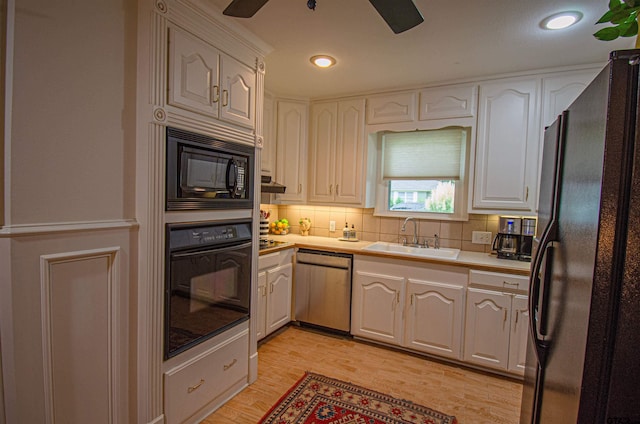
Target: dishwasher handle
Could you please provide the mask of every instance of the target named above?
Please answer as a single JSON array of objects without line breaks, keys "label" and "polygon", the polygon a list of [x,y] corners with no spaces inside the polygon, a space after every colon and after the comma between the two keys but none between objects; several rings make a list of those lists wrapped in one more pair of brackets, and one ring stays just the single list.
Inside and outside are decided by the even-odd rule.
[{"label": "dishwasher handle", "polygon": [[326,267],[344,269],[351,269],[352,255],[332,252],[299,250],[296,255],[296,262],[299,264],[303,264]]}]

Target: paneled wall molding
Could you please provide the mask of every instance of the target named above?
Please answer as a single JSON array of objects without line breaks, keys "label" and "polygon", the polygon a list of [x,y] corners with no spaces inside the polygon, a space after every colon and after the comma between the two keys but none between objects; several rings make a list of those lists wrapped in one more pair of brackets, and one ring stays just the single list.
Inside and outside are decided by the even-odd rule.
[{"label": "paneled wall molding", "polygon": [[[106,247],[106,248],[42,255],[40,259],[42,339],[44,382],[45,424],[52,424],[66,421],[71,418],[89,417],[94,413],[107,423],[117,423],[123,420],[121,405],[122,389],[128,387],[122,372],[124,358],[122,341],[125,330],[122,324],[122,317],[128,307],[121,302],[122,290],[126,291],[119,272],[121,247]],[[68,387],[75,387],[78,392],[68,393]],[[93,410],[94,405],[102,405],[100,410]],[[83,298],[85,303],[77,303],[78,298]],[[100,350],[98,357],[90,355]],[[107,405],[103,403],[105,393],[107,397]],[[91,369],[89,376],[84,374]]]},{"label": "paneled wall molding", "polygon": [[30,236],[56,233],[87,232],[128,228],[133,229],[138,228],[139,224],[135,219],[124,219],[122,220],[86,221],[75,222],[49,223],[21,224],[5,226],[0,229],[0,238],[9,237]]},{"label": "paneled wall molding", "polygon": [[168,6],[167,19],[188,30],[193,34],[205,40],[215,40],[215,47],[238,60],[255,69],[256,63],[256,55],[265,56],[274,49],[243,27],[227,19],[221,20],[222,14],[206,0],[165,0]]},{"label": "paneled wall molding", "polygon": [[179,128],[192,131],[198,131],[212,136],[218,138],[243,144],[255,145],[255,134],[240,130],[230,126],[221,124],[215,120],[209,119],[204,119],[195,113],[191,114],[185,111],[181,111],[181,113],[176,113],[169,111],[167,115],[166,124],[168,126]]}]

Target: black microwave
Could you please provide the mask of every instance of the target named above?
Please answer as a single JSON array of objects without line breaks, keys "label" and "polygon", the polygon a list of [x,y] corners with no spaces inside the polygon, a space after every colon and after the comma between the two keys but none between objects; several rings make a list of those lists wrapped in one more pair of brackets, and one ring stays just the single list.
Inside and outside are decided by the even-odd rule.
[{"label": "black microwave", "polygon": [[221,140],[211,137],[174,128],[167,127],[166,134],[167,147],[166,152],[166,210],[249,209],[253,208],[253,187],[254,147]]}]

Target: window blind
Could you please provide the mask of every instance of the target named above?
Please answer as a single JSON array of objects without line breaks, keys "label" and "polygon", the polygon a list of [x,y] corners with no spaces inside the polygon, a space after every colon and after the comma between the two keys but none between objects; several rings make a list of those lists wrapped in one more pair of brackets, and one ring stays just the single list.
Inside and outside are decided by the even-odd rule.
[{"label": "window blind", "polygon": [[447,128],[438,130],[386,133],[383,137],[383,178],[388,180],[393,179],[402,179],[417,180],[424,179],[447,180],[459,180],[461,173],[461,165],[464,161],[463,157],[467,136],[465,128]]}]

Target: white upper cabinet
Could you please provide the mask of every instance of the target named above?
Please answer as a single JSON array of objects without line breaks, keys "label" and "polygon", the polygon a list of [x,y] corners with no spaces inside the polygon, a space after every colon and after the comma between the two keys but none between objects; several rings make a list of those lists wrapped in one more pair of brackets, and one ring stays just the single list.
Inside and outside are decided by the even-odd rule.
[{"label": "white upper cabinet", "polygon": [[255,93],[256,87],[256,82],[255,73],[252,69],[229,56],[221,53],[221,76],[220,83],[222,88],[221,95],[221,100],[220,119],[246,127],[251,128],[255,127],[255,103],[256,97]]},{"label": "white upper cabinet", "polygon": [[168,104],[189,111],[249,128],[255,128],[256,74],[254,70],[231,57],[219,51],[212,46],[176,27],[169,28],[169,69]]},{"label": "white upper cabinet", "polygon": [[540,79],[507,79],[480,84],[477,138],[473,179],[472,212],[509,211],[534,212],[537,200],[538,162],[540,138],[538,104]]},{"label": "white upper cabinet", "polygon": [[477,85],[459,85],[425,89],[420,92],[419,119],[424,120],[451,118],[472,117],[476,115],[477,94],[478,90]]},{"label": "white upper cabinet", "polygon": [[219,53],[215,48],[175,27],[169,27],[169,95],[168,104],[207,115],[216,118],[218,117],[219,87]]},{"label": "white upper cabinet", "polygon": [[309,151],[309,182],[310,188],[309,201],[322,203],[325,202],[332,202],[335,196],[336,140],[338,106],[337,102],[312,104],[311,109]]},{"label": "white upper cabinet", "polygon": [[277,194],[276,199],[283,203],[301,203],[306,201],[307,185],[307,131],[308,107],[306,103],[281,99],[277,104],[276,155],[276,181],[286,186],[286,192],[282,194]]},{"label": "white upper cabinet", "polygon": [[381,124],[399,122],[410,122],[415,120],[416,116],[416,92],[405,92],[403,93],[397,93],[373,96],[367,97],[367,109],[366,118],[367,124]]},{"label": "white upper cabinet", "polygon": [[581,71],[567,72],[543,78],[542,83],[543,96],[542,97],[542,120],[543,128],[551,125],[564,110],[568,108],[594,78],[597,74],[598,70]]},{"label": "white upper cabinet", "polygon": [[355,206],[364,206],[364,187],[366,183],[365,167],[366,161],[366,147],[364,133],[364,119],[365,103],[364,99],[334,102],[312,104],[311,113],[311,123],[309,153],[309,179],[310,183],[309,202],[328,204],[337,203]]}]

